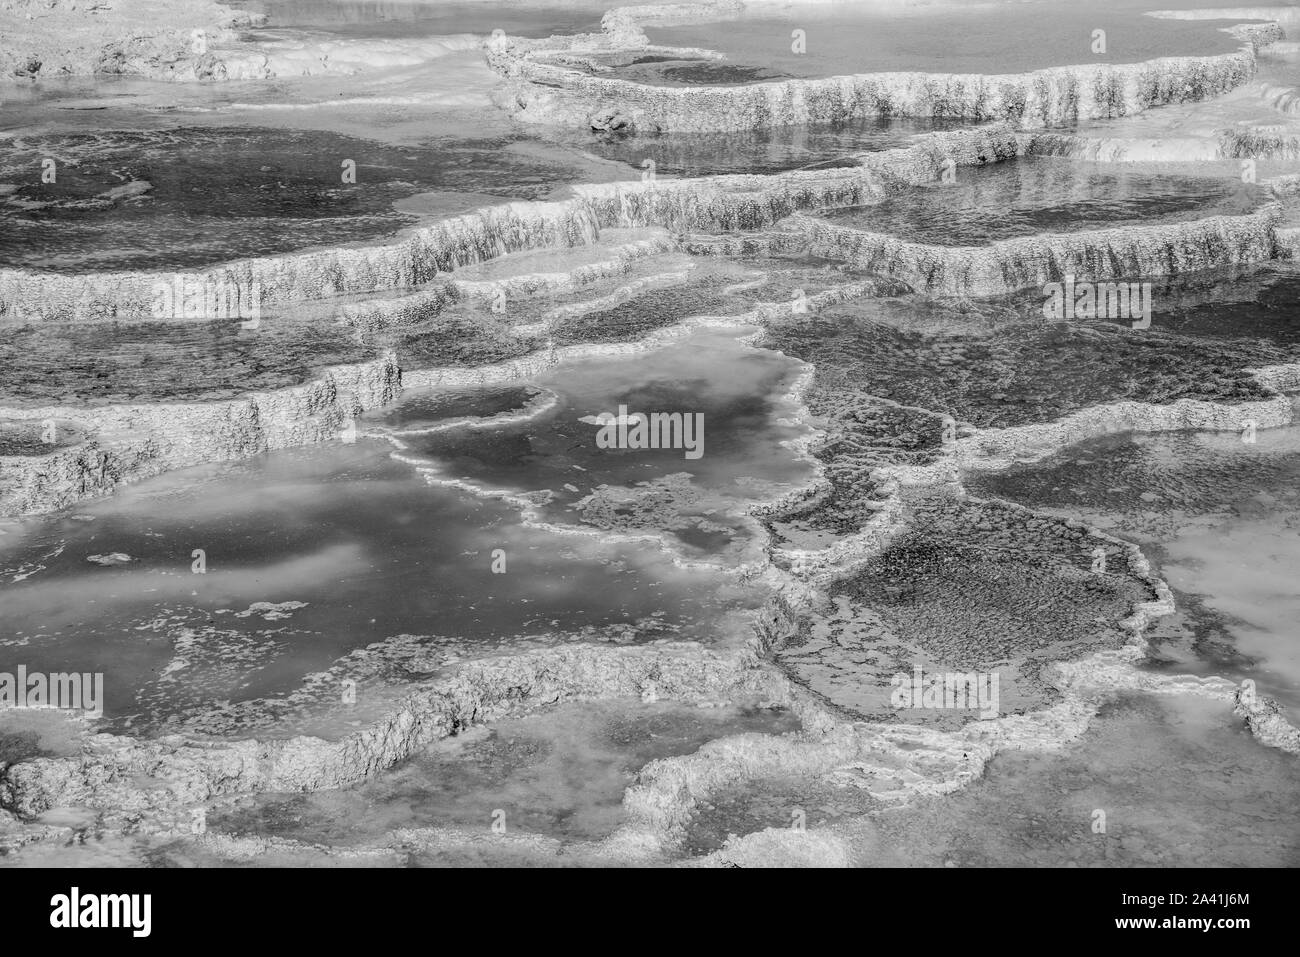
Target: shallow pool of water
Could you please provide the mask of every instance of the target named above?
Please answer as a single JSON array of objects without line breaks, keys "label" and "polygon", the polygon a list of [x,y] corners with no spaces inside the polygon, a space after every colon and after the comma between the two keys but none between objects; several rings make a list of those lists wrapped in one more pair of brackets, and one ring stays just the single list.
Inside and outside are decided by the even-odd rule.
[{"label": "shallow pool of water", "polygon": [[854,120],[834,125],[807,125],[721,133],[670,133],[635,135],[570,134],[560,138],[563,143],[642,170],[647,159],[654,163],[657,174],[685,176],[728,174],[768,174],[790,170],[824,168],[854,164],[850,154],[904,147],[918,134],[961,127],[958,120],[878,117]]},{"label": "shallow pool of water", "polygon": [[1154,623],[1155,667],[1203,675],[1222,674],[1237,680],[1254,679],[1262,692],[1282,700],[1294,713],[1300,713],[1300,637],[1295,626],[1298,610],[1289,584],[1300,553],[1300,431],[1292,427],[1259,431],[1249,443],[1244,432],[1125,435],[1080,443],[1038,464],[1017,465],[1004,474],[968,475],[967,485],[979,494],[995,495],[1058,514],[1078,516],[1113,533],[1139,542],[1175,592],[1178,614]]},{"label": "shallow pool of water", "polygon": [[1023,299],[1023,308],[996,302],[975,303],[917,299],[865,300],[827,308],[812,316],[795,316],[772,323],[761,342],[816,365],[820,382],[921,408],[987,429],[1050,421],[1090,406],[1125,399],[1167,404],[1183,397],[1233,402],[1261,399],[1269,394],[1250,377],[1248,369],[1271,362],[1279,353],[1259,342],[1193,338],[1153,330],[1138,330],[1103,322],[1047,322],[1041,318],[1041,296]]},{"label": "shallow pool of water", "polygon": [[0,384],[0,403],[34,406],[235,399],[253,392],[285,388],[314,378],[324,366],[362,362],[379,356],[376,345],[360,341],[350,328],[267,320],[254,329],[244,327],[245,320],[234,318],[212,321],[157,323],[45,323],[7,327],[0,343],[0,364],[7,370]]},{"label": "shallow pool of water", "polygon": [[906,240],[944,246],[977,246],[1001,240],[1109,227],[1177,222],[1219,215],[1242,215],[1253,211],[1264,201],[1264,191],[1242,184],[1235,169],[1220,177],[1135,168],[1130,164],[1093,164],[1047,157],[1024,157],[986,166],[956,169],[953,183],[909,190],[878,204],[826,210],[824,215],[837,225],[890,234]]},{"label": "shallow pool of water", "polygon": [[[417,146],[397,147],[338,133],[274,128],[181,127],[165,130],[18,134],[0,141],[0,256],[3,265],[71,272],[131,269],[189,269],[236,259],[392,236],[417,218],[394,210],[394,202],[436,192],[449,212],[462,211],[459,193],[484,206],[496,199],[538,199],[578,177],[574,169],[522,152],[509,138],[476,140],[436,138]],[[54,161],[53,183],[42,180],[46,159]],[[438,205],[428,200],[425,213],[437,213]]]},{"label": "shallow pool of water", "polygon": [[[215,833],[282,837],[315,843],[348,844],[379,841],[398,828],[445,828],[477,836],[535,834],[565,842],[598,841],[627,821],[622,806],[624,792],[644,765],[655,759],[690,753],[711,739],[735,733],[758,732],[778,734],[796,729],[799,724],[788,711],[741,706],[706,708],[674,703],[596,702],[553,706],[522,719],[507,719],[440,742],[368,783],[350,791],[302,795],[268,794],[211,813],[207,824]],[[454,855],[434,848],[417,855],[412,864],[448,863]]]},{"label": "shallow pool of water", "polygon": [[[576,640],[622,643],[664,638],[723,639],[728,612],[751,605],[758,597],[706,573],[675,568],[657,548],[545,532],[522,525],[515,507],[456,491],[430,487],[413,468],[391,459],[387,443],[363,441],[267,455],[236,464],[184,470],[125,489],[109,500],[80,506],[75,513],[11,523],[0,538],[5,629],[0,664],[37,671],[102,672],[111,725],[143,730],[164,725],[229,733],[268,723],[284,734],[310,705],[338,703],[341,678],[400,688],[467,657]],[[304,693],[303,679],[378,641],[374,654],[346,660],[326,686]]]},{"label": "shallow pool of water", "polygon": [[861,866],[1054,867],[1293,867],[1300,863],[1300,834],[1294,826],[1294,799],[1300,780],[1295,757],[1258,744],[1222,704],[1187,697],[1169,698],[1129,696],[1105,708],[1083,739],[1059,753],[1009,752],[994,758],[983,780],[956,794],[878,816],[870,827],[847,829]]},{"label": "shallow pool of water", "polygon": [[[1005,74],[1076,64],[1137,62],[1161,56],[1218,54],[1236,50],[1238,42],[1217,29],[1230,23],[1160,20],[1145,17],[1130,4],[1083,5],[1042,1],[1025,3],[946,3],[906,6],[891,3],[875,10],[869,4],[827,3],[775,12],[760,7],[736,19],[646,28],[653,43],[714,50],[726,54],[728,65],[760,69],[765,73],[754,80],[777,76],[818,77],[894,71],[909,72]],[[1105,52],[1094,52],[1094,30],[1105,30]],[[802,50],[797,48],[793,30],[804,31]],[[691,82],[669,72],[664,81]]]},{"label": "shallow pool of water", "polygon": [[[669,534],[693,557],[709,559],[752,552],[757,532],[744,517],[749,502],[775,496],[810,477],[809,466],[784,444],[804,434],[803,428],[785,419],[797,409],[782,395],[802,367],[771,352],[746,348],[736,343],[736,332],[697,332],[681,343],[633,357],[584,361],[535,378],[532,383],[557,395],[557,403],[534,419],[492,430],[428,431],[407,415],[394,436],[405,447],[401,454],[426,463],[431,481],[466,480],[481,489],[530,494],[542,520],[634,534]],[[622,406],[626,415],[682,415],[681,427],[671,426],[660,447],[637,448],[626,432],[623,446],[615,425],[605,435],[616,447],[601,447],[602,415],[617,417]]]}]

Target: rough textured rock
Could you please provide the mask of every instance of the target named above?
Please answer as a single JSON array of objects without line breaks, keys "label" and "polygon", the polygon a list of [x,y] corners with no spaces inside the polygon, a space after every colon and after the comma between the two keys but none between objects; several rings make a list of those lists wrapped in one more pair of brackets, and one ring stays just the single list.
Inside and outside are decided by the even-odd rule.
[{"label": "rough textured rock", "polygon": [[[202,745],[175,739],[141,740],[101,734],[89,738],[79,759],[40,758],[11,765],[0,773],[0,804],[27,818],[54,806],[75,805],[140,814],[200,803],[222,794],[262,790],[287,791],[342,787],[358,782],[410,755],[416,749],[459,730],[528,706],[570,698],[640,696],[651,686],[663,698],[716,700],[738,691],[783,696],[776,675],[753,668],[782,622],[779,609],[772,610],[756,638],[731,652],[706,649],[692,643],[656,643],[648,646],[617,648],[581,645],[535,653],[488,659],[465,666],[454,678],[409,695],[401,707],[385,719],[337,742],[305,737],[263,744],[256,741]],[[141,774],[161,781],[157,788],[141,788],[136,782]]]},{"label": "rough textured rock", "polygon": [[1095,282],[1173,276],[1214,268],[1263,262],[1275,257],[1274,226],[1280,214],[1279,207],[1272,206],[1252,215],[1213,217],[1193,222],[1126,227],[1005,240],[982,247],[944,247],[921,244],[802,216],[797,222],[808,230],[811,251],[821,255],[843,257],[859,267],[903,280],[921,292],[962,296],[990,296],[1043,285],[1073,275]]},{"label": "rough textured rock", "polygon": [[821,206],[860,204],[884,196],[888,190],[936,179],[949,159],[958,166],[983,164],[1016,155],[1018,145],[1012,130],[997,125],[976,130],[930,134],[911,147],[862,156],[860,166],[762,176],[731,175],[697,179],[598,184],[575,187],[576,198],[557,202],[517,202],[486,208],[414,230],[393,244],[340,248],[239,261],[198,273],[111,272],[70,275],[0,268],[0,318],[30,321],[149,318],[157,281],[174,282],[174,277],[207,286],[228,284],[241,289],[258,285],[264,306],[418,286],[438,278],[438,274],[515,252],[595,243],[603,230],[658,227],[676,231],[750,230],[768,227],[797,211]]},{"label": "rough textured rock", "polygon": [[[1123,691],[1199,695],[1236,702],[1236,712],[1261,741],[1296,753],[1300,738],[1275,702],[1245,698],[1224,679],[1171,677],[1139,670],[1147,625],[1173,609],[1172,595],[1137,548],[1077,522],[1049,521],[1031,510],[966,497],[958,469],[999,469],[1086,438],[1123,430],[1238,429],[1247,415],[1262,428],[1292,420],[1291,402],[1272,390],[1297,387],[1300,366],[1281,363],[1253,373],[1267,396],[1249,401],[1108,402],[1048,421],[979,429],[936,443],[941,415],[817,381],[811,367],[792,388],[827,427],[794,450],[815,458],[818,473],[810,486],[754,510],[792,527],[815,507],[834,521],[804,524],[805,547],[773,548],[774,568],[746,567],[783,587],[756,622],[754,639],[729,649],[665,642],[630,648],[575,646],[473,661],[449,678],[418,688],[384,718],[344,738],[222,742],[89,735],[75,757],[28,756],[0,769],[0,845],[68,837],[61,828],[25,828],[20,820],[69,804],[92,808],[112,828],[166,834],[177,811],[240,793],[344,788],[373,777],[433,741],[485,722],[564,699],[657,696],[689,701],[755,694],[795,710],[804,730],[790,735],[738,735],[645,767],[624,800],[631,823],[605,842],[574,849],[577,860],[655,860],[681,846],[693,811],[732,788],[781,776],[855,789],[882,807],[963,787],[1002,749],[1053,748],[1080,737],[1101,705]],[[559,64],[548,41],[493,43],[489,59],[509,80],[510,107],[525,119],[584,123],[600,130],[729,129],[906,113],[1007,121],[984,129],[931,135],[910,148],[858,156],[856,166],[821,171],[577,187],[569,201],[496,206],[412,232],[394,243],[231,263],[200,278],[261,284],[272,304],[428,286],[403,297],[347,304],[345,316],[359,330],[402,325],[458,303],[576,288],[673,248],[717,256],[800,249],[851,261],[929,292],[983,296],[1041,284],[1071,272],[1097,279],[1162,276],[1289,255],[1300,243],[1274,207],[1250,216],[1014,240],[979,249],[938,248],[840,227],[802,213],[830,205],[867,204],[937,177],[948,161],[971,166],[1027,153],[1132,158],[1145,148],[1059,134],[1016,135],[1010,126],[1130,115],[1155,105],[1206,98],[1238,85],[1254,71],[1254,48],[1280,35],[1272,25],[1237,30],[1246,45],[1236,54],[1120,66],[1066,68],[1010,77],[878,75],[706,89],[658,89],[590,76]],[[797,640],[829,590],[845,595],[864,580],[899,590],[893,571],[932,555],[937,534],[918,532],[917,503],[930,498],[942,535],[1002,548],[1060,546],[1052,574],[1032,567],[1019,574],[1069,579],[1073,546],[1100,540],[1130,580],[1103,608],[1105,641],[1078,634],[1035,668],[1038,698],[1022,713],[945,728],[853,721],[763,660]],[[0,456],[0,512],[41,512],[167,469],[330,439],[352,415],[390,401],[403,385],[474,385],[526,376],[564,358],[634,353],[717,317],[689,316],[641,339],[530,349],[501,362],[402,371],[395,359],[333,368],[306,385],[219,403],[111,406],[78,412],[79,441],[46,454]],[[157,276],[142,273],[63,276],[0,270],[0,316],[78,321],[141,315]],[[341,851],[273,839],[205,838],[213,854],[251,861],[268,849],[393,864],[411,849],[475,843],[466,833],[422,829],[394,832],[384,844]],[[609,258],[552,274],[439,276],[504,254],[595,243],[617,230],[649,228],[657,234],[616,244]],[[832,834],[802,837],[770,830],[731,842],[705,863],[849,862],[849,849]],[[570,38],[562,51],[577,65],[586,51],[646,47],[642,23],[719,13],[697,4],[611,11],[598,38]],[[167,67],[174,75],[261,76],[275,72],[269,60],[226,59]],[[968,636],[910,622],[919,644],[967,664]],[[1212,146],[1217,155],[1287,154],[1289,142],[1225,135]],[[880,291],[887,283],[852,282],[805,299],[809,310]],[[522,858],[558,857],[557,842],[527,836],[512,838]],[[795,312],[792,303],[766,303],[738,318],[758,323]],[[0,418],[35,421],[68,415],[65,408],[0,410]],[[151,75],[160,69],[156,51],[118,67]],[[15,72],[33,77],[45,67],[30,57]],[[669,232],[752,232],[670,239]],[[874,431],[909,435],[874,447]]]},{"label": "rough textured rock", "polygon": [[209,0],[117,0],[79,5],[77,0],[3,0],[0,4],[0,33],[6,41],[0,47],[0,83],[97,73],[142,76],[166,80],[202,80],[220,74],[219,60],[207,47],[235,41],[238,29],[258,22],[260,18]]},{"label": "rough textured rock", "polygon": [[[207,403],[109,406],[76,411],[77,421],[95,436],[86,445],[41,456],[0,456],[0,514],[27,514],[56,510],[88,496],[104,494],[120,483],[146,478],[168,470],[334,439],[354,415],[392,402],[401,387],[401,372],[390,356],[370,363],[329,368],[318,378],[304,385],[269,393],[253,393],[242,399]],[[37,422],[65,417],[65,410],[56,407],[5,410],[0,417]]]}]

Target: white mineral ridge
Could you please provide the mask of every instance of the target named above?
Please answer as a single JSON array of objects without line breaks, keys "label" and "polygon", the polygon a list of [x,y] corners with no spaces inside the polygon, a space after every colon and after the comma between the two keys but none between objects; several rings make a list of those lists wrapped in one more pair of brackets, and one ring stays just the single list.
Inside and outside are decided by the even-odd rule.
[{"label": "white mineral ridge", "polygon": [[135,560],[126,553],[118,552],[111,552],[113,553],[91,555],[87,557],[87,561],[104,566],[109,566],[129,563]]}]

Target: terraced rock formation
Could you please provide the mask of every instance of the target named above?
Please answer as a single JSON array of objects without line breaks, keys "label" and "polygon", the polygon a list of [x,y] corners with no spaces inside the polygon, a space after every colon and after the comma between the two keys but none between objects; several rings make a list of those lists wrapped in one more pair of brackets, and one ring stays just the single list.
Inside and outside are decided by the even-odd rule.
[{"label": "terraced rock formation", "polygon": [[[757,707],[776,713],[771,731],[744,730],[644,765],[623,797],[619,826],[596,838],[514,835],[496,851],[526,861],[694,863],[854,861],[853,837],[828,826],[797,837],[768,828],[715,845],[699,815],[739,791],[799,785],[865,814],[966,788],[1000,752],[1054,750],[1081,739],[1102,708],[1129,692],[1202,698],[1230,708],[1262,743],[1295,754],[1300,742],[1283,703],[1220,676],[1150,670],[1150,632],[1175,611],[1174,595],[1137,546],[1102,527],[995,497],[998,477],[1107,435],[1198,429],[1236,434],[1291,424],[1300,373],[1295,334],[1279,316],[1249,305],[1259,274],[1286,275],[1297,237],[1290,181],[1266,175],[1235,212],[1181,198],[1172,209],[1138,190],[1126,197],[1151,204],[1123,223],[957,245],[901,237],[883,208],[1012,163],[1135,159],[1144,146],[1035,127],[1125,117],[1220,96],[1251,80],[1262,52],[1285,35],[1276,23],[1232,27],[1236,53],[1033,71],[1019,76],[876,74],[730,85],[650,86],[606,76],[631,55],[658,55],[645,26],[721,16],[730,5],[627,7],[607,13],[598,36],[484,40],[504,108],[524,122],[633,133],[747,130],[886,115],[955,117],[980,125],[917,135],[908,146],[849,155],[832,167],[680,178],[657,176],[572,186],[566,198],[505,203],[414,225],[392,240],[245,259],[197,271],[62,272],[0,268],[0,314],[13,364],[30,362],[0,398],[0,514],[26,516],[57,511],[173,470],[328,442],[385,441],[430,484],[506,502],[529,528],[605,541],[650,540],[680,567],[716,570],[766,598],[740,640],[571,641],[430,666],[413,636],[391,636],[310,679],[333,694],[361,659],[403,674],[405,690],[362,726],[337,735],[132,734],[52,717],[0,756],[0,849],[29,853],[79,834],[181,837],[215,860],[298,859],[398,863],[417,855],[478,854],[482,838],[466,827],[405,826],[356,842],[239,833],[234,823],[194,837],[193,812],[232,822],[278,793],[314,794],[383,783],[405,761],[481,725],[589,700]],[[812,480],[749,486],[699,524],[664,526],[692,477],[676,473],[564,495],[487,481],[493,470],[470,462],[488,431],[542,424],[562,400],[531,380],[597,358],[644,356],[707,329],[739,330],[749,351],[782,352],[802,369],[779,398],[784,455]],[[1160,290],[1153,324],[1043,320],[1043,288],[1066,281],[1148,283]],[[1005,705],[980,720],[963,711],[901,710],[890,701],[891,676],[916,670],[998,674]],[[257,289],[260,317],[158,316],[157,289],[177,287]],[[1242,132],[1215,140],[1212,158],[1278,158],[1289,140]],[[1222,333],[1220,293],[1195,284],[1218,270],[1240,294],[1240,336]],[[89,824],[62,826],[41,816],[65,806],[84,809]],[[448,435],[470,437],[441,457],[412,447]],[[497,393],[468,413],[457,411],[455,390]],[[713,541],[734,532],[745,542],[732,551]]]}]

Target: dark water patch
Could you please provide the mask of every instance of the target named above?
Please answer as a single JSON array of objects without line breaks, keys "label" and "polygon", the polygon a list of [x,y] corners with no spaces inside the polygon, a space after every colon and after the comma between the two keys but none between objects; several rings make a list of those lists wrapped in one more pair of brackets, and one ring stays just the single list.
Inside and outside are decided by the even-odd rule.
[{"label": "dark water patch", "polygon": [[[789,361],[768,352],[744,349],[727,333],[698,333],[672,346],[630,358],[589,361],[565,366],[533,382],[559,395],[558,404],[538,418],[492,430],[452,431],[406,437],[412,454],[432,459],[440,475],[460,476],[484,487],[530,493],[546,519],[613,530],[665,532],[697,548],[722,538],[737,546],[749,539],[737,510],[749,499],[766,497],[807,475],[807,466],[780,444],[802,434],[800,427],[777,421],[789,411],[781,397],[796,372]],[[600,447],[600,415],[617,416],[622,405],[629,415],[660,413],[702,418],[703,433],[678,431],[676,448]]]},{"label": "dark water patch", "polygon": [[1294,622],[1300,611],[1290,583],[1300,554],[1300,430],[1292,427],[1257,432],[1131,434],[1081,442],[1037,464],[1019,464],[1002,473],[968,475],[965,484],[979,494],[994,495],[1053,513],[1076,516],[1140,544],[1175,592],[1177,614],[1155,623],[1149,637],[1155,647],[1153,667],[1177,673],[1248,678],[1292,709],[1300,709],[1300,650],[1294,640]]},{"label": "dark water patch", "polygon": [[668,87],[709,86],[731,86],[791,79],[793,74],[778,71],[762,66],[727,63],[712,59],[700,59],[688,57],[674,58],[640,58],[603,70],[600,75],[645,85]]},{"label": "dark water patch", "polygon": [[723,314],[743,309],[747,303],[737,297],[724,295],[716,277],[700,277],[678,285],[656,288],[628,297],[615,304],[585,312],[564,315],[556,320],[553,333],[556,344],[578,344],[588,342],[614,342],[639,340],[655,330],[675,325],[691,316],[714,313]]},{"label": "dark water patch", "polygon": [[1086,440],[1037,463],[1017,463],[1002,472],[970,472],[965,482],[970,489],[1034,507],[1108,513],[1112,521],[1131,531],[1146,531],[1136,524],[1150,513],[1150,518],[1172,511],[1185,518],[1224,515],[1261,519],[1270,513],[1271,506],[1300,507],[1300,449],[1295,428],[1259,431],[1251,442],[1245,431],[1217,433],[1180,432],[1151,435],[1129,433]]},{"label": "dark water patch", "polygon": [[17,405],[86,404],[229,399],[298,384],[313,378],[323,366],[364,361],[379,356],[376,347],[360,343],[351,330],[338,326],[299,324],[265,318],[257,329],[244,329],[238,319],[216,321],[161,323],[43,323],[9,328],[0,343],[0,365],[7,370],[0,388],[0,402]]},{"label": "dark water patch", "polygon": [[619,162],[640,170],[647,159],[652,161],[658,174],[694,177],[725,174],[771,174],[795,169],[836,167],[857,165],[849,154],[903,147],[917,134],[961,127],[960,121],[880,117],[848,121],[840,124],[778,127],[756,131],[730,131],[726,133],[665,133],[622,136],[618,135],[574,134],[561,142]]},{"label": "dark water patch", "polygon": [[[122,490],[112,500],[79,506],[78,515],[29,520],[5,538],[0,563],[6,626],[4,657],[36,671],[103,672],[107,712],[115,727],[142,729],[185,726],[244,731],[274,714],[277,733],[295,727],[297,699],[285,697],[344,656],[382,641],[370,654],[343,663],[337,676],[401,686],[466,657],[581,640],[621,643],[666,638],[717,640],[730,631],[725,617],[760,600],[758,595],[697,570],[678,570],[655,550],[524,528],[511,506],[429,486],[412,468],[389,458],[387,444],[362,442],[264,455],[238,464],[184,470]],[[320,691],[332,705],[340,700],[337,680]],[[88,558],[121,553],[123,561],[103,566]],[[43,567],[19,582],[13,579],[35,566]]]},{"label": "dark water patch", "polygon": [[956,170],[954,183],[906,190],[879,204],[826,210],[824,215],[836,224],[885,233],[911,241],[944,246],[979,246],[998,240],[1109,227],[1184,221],[1218,215],[1242,215],[1255,211],[1267,197],[1265,191],[1228,176],[1215,178],[1127,168],[1129,164],[1091,164],[1049,157],[1024,157],[993,164]]},{"label": "dark water patch", "polygon": [[1229,281],[1211,281],[1154,289],[1153,294],[1154,306],[1153,327],[1191,338],[1232,341],[1235,345],[1257,348],[1262,362],[1286,360],[1300,353],[1300,313],[1294,306],[1300,299],[1300,274],[1287,265],[1277,264],[1248,276],[1234,277]]},{"label": "dark water patch", "polygon": [[429,425],[470,417],[483,418],[522,410],[543,392],[534,386],[520,385],[460,389],[435,389],[412,394],[390,409],[375,414],[373,418],[387,426],[398,428],[413,423]]},{"label": "dark water patch", "polygon": [[778,547],[825,548],[838,538],[862,530],[875,516],[886,495],[872,471],[884,465],[923,465],[935,461],[943,450],[943,417],[926,411],[897,406],[838,385],[832,369],[819,368],[804,399],[815,424],[826,435],[810,449],[822,465],[829,488],[768,516],[768,529]]},{"label": "dark water patch", "polygon": [[427,321],[404,328],[392,341],[400,365],[413,369],[450,366],[475,366],[491,364],[533,353],[545,343],[534,333],[520,333],[512,329],[511,323],[485,309],[477,310],[455,308],[440,313]]},{"label": "dark water patch", "polygon": [[776,72],[768,68],[727,64],[711,61],[683,62],[678,65],[662,65],[658,72],[667,85],[728,85],[750,83],[786,78],[790,75]]},{"label": "dark water patch", "polygon": [[40,744],[40,735],[34,731],[20,731],[14,732],[0,731],[0,766],[34,758],[45,756],[46,752],[42,748]]},{"label": "dark water patch", "polygon": [[[331,132],[265,128],[181,128],[167,130],[23,135],[6,140],[0,160],[0,182],[17,188],[0,197],[0,256],[7,265],[67,272],[130,269],[197,268],[235,259],[392,236],[416,218],[393,211],[393,203],[426,192],[487,194],[505,199],[538,199],[577,177],[578,172],[510,150],[510,139],[474,140],[443,138],[418,146],[393,146]],[[56,182],[42,183],[43,160],[54,160]],[[355,183],[344,182],[345,162],[355,164]]]},{"label": "dark water patch", "polygon": [[1184,398],[1231,402],[1259,400],[1268,394],[1247,372],[1269,357],[1256,348],[1229,341],[1198,341],[1152,329],[1136,330],[1100,321],[1054,322],[1023,317],[1023,311],[988,302],[940,302],[917,299],[866,300],[829,307],[814,316],[796,316],[771,322],[763,343],[814,364],[840,383],[874,396],[926,409],[985,429],[1051,421],[1089,406],[1126,399],[1163,404]]},{"label": "dark water patch", "polygon": [[[953,729],[983,714],[972,708],[936,709],[894,700],[894,675],[961,673],[998,676],[997,709],[985,717],[1037,709],[1055,700],[1057,694],[1042,678],[1045,665],[1124,644],[1128,635],[1115,625],[1139,602],[1155,599],[1154,591],[1132,574],[1125,551],[1057,520],[1032,515],[997,504],[928,496],[913,500],[909,528],[882,552],[830,587],[831,605],[813,618],[809,629],[781,649],[777,660],[795,677],[853,716],[875,720],[930,724]],[[1106,554],[1105,570],[1093,571],[1098,547]]]},{"label": "dark water patch", "polygon": [[693,317],[741,315],[765,303],[785,304],[842,286],[858,278],[842,265],[821,261],[813,257],[738,257],[733,261],[699,261],[687,276],[672,283],[657,283],[646,289],[615,297],[615,301],[584,310],[574,309],[557,314],[550,333],[556,344],[575,344],[589,342],[622,342],[638,340],[657,330],[673,326]]}]

